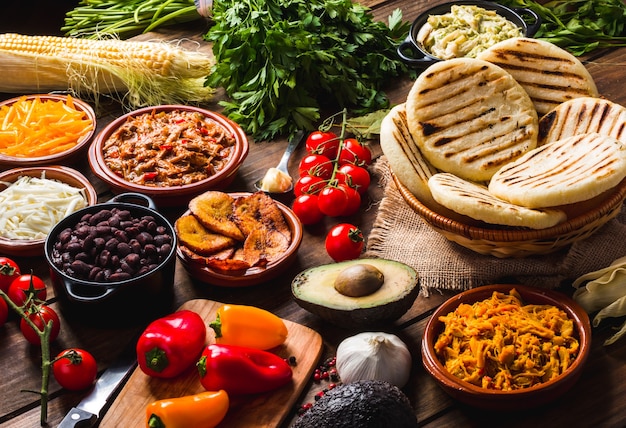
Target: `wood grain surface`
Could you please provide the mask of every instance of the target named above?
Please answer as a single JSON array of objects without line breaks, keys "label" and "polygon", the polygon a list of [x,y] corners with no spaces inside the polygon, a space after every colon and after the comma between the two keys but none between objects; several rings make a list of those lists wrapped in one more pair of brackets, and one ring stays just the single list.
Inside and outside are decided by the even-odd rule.
[{"label": "wood grain surface", "polygon": [[[225,418],[219,426],[232,428],[241,427],[278,427],[292,409],[311,376],[321,354],[323,345],[321,336],[312,329],[296,323],[285,320],[288,330],[288,337],[285,343],[270,351],[286,358],[295,355],[297,364],[293,368],[293,379],[291,384],[269,393],[248,396],[230,397],[230,408]],[[137,367],[102,420],[101,428],[114,428],[125,427],[132,428],[145,426],[145,409],[147,405],[156,400],[190,395],[204,391],[194,367],[180,376],[170,380],[154,378],[146,375]],[[207,324],[215,319],[216,310],[223,304],[212,300],[194,299],[183,304],[179,309],[189,309],[201,315]],[[214,331],[208,327],[207,336],[207,344],[214,343]]]}]

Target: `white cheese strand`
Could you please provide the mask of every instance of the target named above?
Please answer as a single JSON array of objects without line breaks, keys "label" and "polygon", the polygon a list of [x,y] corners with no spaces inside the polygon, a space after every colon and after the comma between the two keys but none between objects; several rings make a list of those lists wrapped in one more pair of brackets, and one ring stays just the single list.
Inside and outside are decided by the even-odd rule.
[{"label": "white cheese strand", "polygon": [[2,182],[7,188],[0,192],[0,236],[10,239],[32,240],[45,238],[50,230],[61,220],[73,212],[87,206],[86,192],[84,188],[78,188],[56,180],[45,178],[45,171],[41,177],[20,176],[14,183]]}]

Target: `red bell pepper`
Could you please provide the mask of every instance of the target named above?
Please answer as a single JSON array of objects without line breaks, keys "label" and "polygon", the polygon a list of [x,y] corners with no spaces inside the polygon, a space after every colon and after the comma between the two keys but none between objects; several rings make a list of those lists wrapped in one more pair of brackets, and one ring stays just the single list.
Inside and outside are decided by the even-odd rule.
[{"label": "red bell pepper", "polygon": [[203,319],[195,312],[188,310],[182,310],[156,320],[149,324],[141,335],[136,345],[138,364],[142,371],[150,376],[162,378],[173,378],[195,364],[206,343],[206,325]]},{"label": "red bell pepper", "polygon": [[291,381],[293,372],[287,361],[277,355],[267,351],[233,345],[224,345],[212,344],[205,348],[197,364],[202,386],[207,390],[224,390],[229,394],[237,395],[261,393],[273,390],[287,384]]}]

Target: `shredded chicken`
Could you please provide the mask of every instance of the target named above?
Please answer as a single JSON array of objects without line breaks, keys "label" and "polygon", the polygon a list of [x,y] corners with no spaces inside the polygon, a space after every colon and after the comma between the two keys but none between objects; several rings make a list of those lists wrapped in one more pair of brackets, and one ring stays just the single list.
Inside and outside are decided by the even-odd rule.
[{"label": "shredded chicken", "polygon": [[579,342],[574,336],[573,322],[563,310],[551,305],[524,305],[517,291],[513,289],[509,294],[494,292],[490,298],[472,304],[460,304],[455,311],[439,318],[446,325],[435,344],[435,351],[449,372],[460,379],[485,388],[499,390],[515,390],[529,387],[551,380],[566,371],[578,354]]}]

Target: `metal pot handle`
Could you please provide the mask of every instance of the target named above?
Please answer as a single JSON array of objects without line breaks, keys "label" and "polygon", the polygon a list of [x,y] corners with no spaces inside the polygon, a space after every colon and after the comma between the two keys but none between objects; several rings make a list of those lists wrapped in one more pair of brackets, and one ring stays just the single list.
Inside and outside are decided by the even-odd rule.
[{"label": "metal pot handle", "polygon": [[[409,35],[403,42],[401,42],[397,48],[397,53],[400,58],[404,62],[409,65],[418,65],[423,66],[428,64],[432,62],[433,60],[425,55],[423,53],[416,49]],[[421,58],[410,57],[405,54],[405,50],[415,54],[422,54]]]},{"label": "metal pot handle", "polygon": [[104,298],[116,290],[112,287],[101,287],[102,293],[91,296],[83,296],[78,293],[77,294],[73,284],[66,283],[65,286],[66,291],[69,298],[77,302],[85,303],[86,302],[96,302]]},{"label": "metal pot handle", "polygon": [[126,193],[122,193],[115,196],[108,202],[123,202],[132,203],[136,205],[141,205],[135,202],[138,198],[144,202],[143,206],[146,206],[151,209],[156,211],[157,207],[153,199],[146,195],[139,193],[130,192]]},{"label": "metal pot handle", "polygon": [[512,10],[516,12],[523,20],[524,16],[530,15],[534,21],[533,23],[527,25],[526,37],[533,37],[539,29],[542,23],[542,19],[536,12],[529,8],[512,8]]}]

